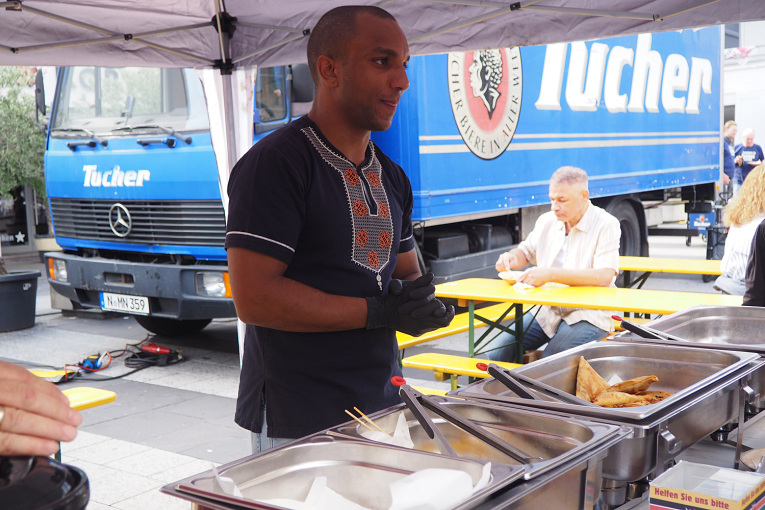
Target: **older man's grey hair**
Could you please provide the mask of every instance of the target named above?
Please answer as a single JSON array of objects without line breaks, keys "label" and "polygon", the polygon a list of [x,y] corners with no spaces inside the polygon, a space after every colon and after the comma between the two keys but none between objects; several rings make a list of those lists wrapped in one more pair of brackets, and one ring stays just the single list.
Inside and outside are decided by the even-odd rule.
[{"label": "older man's grey hair", "polygon": [[586,172],[579,168],[571,166],[565,166],[556,170],[553,174],[550,181],[550,185],[566,185],[571,186],[578,185],[583,187],[586,189],[588,186],[588,177]]}]

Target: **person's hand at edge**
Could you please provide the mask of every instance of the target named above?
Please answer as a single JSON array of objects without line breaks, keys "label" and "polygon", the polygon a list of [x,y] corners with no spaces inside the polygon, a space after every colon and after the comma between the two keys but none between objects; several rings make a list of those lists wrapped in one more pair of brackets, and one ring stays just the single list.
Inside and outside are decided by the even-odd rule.
[{"label": "person's hand at edge", "polygon": [[72,441],[77,433],[76,427],[83,421],[80,413],[70,407],[69,401],[63,393],[51,383],[37,377],[22,367],[9,363],[0,361],[0,410],[2,414],[0,421],[0,455],[16,455],[47,456],[58,452],[60,441]]}]

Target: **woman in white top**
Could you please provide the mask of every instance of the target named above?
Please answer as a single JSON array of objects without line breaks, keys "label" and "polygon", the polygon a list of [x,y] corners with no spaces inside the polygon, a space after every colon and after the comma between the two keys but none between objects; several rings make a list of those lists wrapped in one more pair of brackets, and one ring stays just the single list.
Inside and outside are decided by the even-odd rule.
[{"label": "woman in white top", "polygon": [[725,209],[723,217],[723,222],[729,229],[725,243],[724,254],[721,263],[721,276],[716,280],[714,288],[728,294],[743,295],[745,290],[745,284],[746,268],[753,238],[757,227],[765,217],[765,165],[761,164],[751,171],[738,192]]}]

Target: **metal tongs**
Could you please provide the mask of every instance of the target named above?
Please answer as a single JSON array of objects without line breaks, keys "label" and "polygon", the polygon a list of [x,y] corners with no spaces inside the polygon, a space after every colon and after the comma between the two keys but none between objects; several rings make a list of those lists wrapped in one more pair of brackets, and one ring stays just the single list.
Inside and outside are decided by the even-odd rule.
[{"label": "metal tongs", "polygon": [[686,342],[686,340],[677,336],[654,329],[647,326],[637,324],[629,321],[617,315],[613,315],[611,319],[621,321],[621,325],[624,329],[634,333],[644,338],[653,339]]},{"label": "metal tongs", "polygon": [[542,400],[539,396],[529,390],[523,383],[525,383],[543,392],[564,403],[578,405],[582,405],[595,407],[599,406],[554,387],[497,365],[493,363],[489,364],[481,363],[477,363],[476,366],[479,370],[487,371],[490,375],[503,384],[521,398],[532,400]]},{"label": "metal tongs", "polygon": [[400,387],[399,392],[407,407],[413,414],[429,437],[433,439],[440,452],[445,455],[459,457],[440,430],[434,423],[426,410],[429,409],[449,422],[481,440],[524,465],[543,460],[539,457],[532,457],[497,436],[435,401],[430,396],[420,393],[407,384],[403,377],[396,376],[391,379],[392,384]]}]

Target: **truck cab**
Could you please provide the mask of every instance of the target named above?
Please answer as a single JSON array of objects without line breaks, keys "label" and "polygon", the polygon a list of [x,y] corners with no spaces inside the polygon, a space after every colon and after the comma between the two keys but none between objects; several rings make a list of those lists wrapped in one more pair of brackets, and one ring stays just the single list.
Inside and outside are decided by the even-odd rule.
[{"label": "truck cab", "polygon": [[[143,327],[158,334],[176,335],[197,331],[216,318],[237,316],[230,293],[224,246],[225,220],[203,89],[194,69],[68,67],[60,69],[48,130],[48,143],[45,158],[46,184],[56,241],[63,251],[45,254],[51,288],[78,308],[90,308],[132,314]],[[290,66],[258,71],[254,119],[256,130],[254,141],[291,120]]]}]

